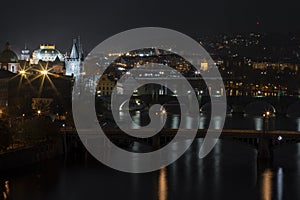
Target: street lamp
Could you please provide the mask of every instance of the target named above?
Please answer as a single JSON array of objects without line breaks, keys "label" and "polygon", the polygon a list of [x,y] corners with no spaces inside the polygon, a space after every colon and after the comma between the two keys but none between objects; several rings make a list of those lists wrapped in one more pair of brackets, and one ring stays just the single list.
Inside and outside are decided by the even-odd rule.
[{"label": "street lamp", "polygon": [[264,119],[265,118],[269,118],[271,116],[271,112],[269,111],[267,111],[267,112],[263,114]]},{"label": "street lamp", "polygon": [[25,75],[26,73],[26,71],[25,70],[21,70],[18,72],[22,75]]},{"label": "street lamp", "polygon": [[38,110],[37,113],[39,115],[41,115],[41,110]]},{"label": "street lamp", "polygon": [[48,73],[48,71],[46,70],[42,70],[39,72],[43,75],[47,75]]}]

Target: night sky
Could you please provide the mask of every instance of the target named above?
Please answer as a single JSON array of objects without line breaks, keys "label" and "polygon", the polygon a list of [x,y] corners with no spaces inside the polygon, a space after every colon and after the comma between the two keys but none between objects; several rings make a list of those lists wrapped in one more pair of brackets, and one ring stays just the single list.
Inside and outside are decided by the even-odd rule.
[{"label": "night sky", "polygon": [[40,0],[10,1],[1,1],[0,18],[1,27],[0,36],[0,48],[7,40],[11,43],[14,50],[17,52],[27,43],[30,50],[36,49],[40,43],[55,43],[58,49],[65,53],[71,46],[73,37],[81,36],[85,51],[89,51],[99,43],[108,37],[121,31],[133,28],[147,26],[156,26],[174,29],[194,37],[205,34],[216,33],[247,32],[253,31],[268,32],[300,32],[300,16],[299,12],[300,4],[300,0],[287,0],[279,2],[268,0],[224,0],[170,1],[162,0],[158,1],[150,0],[118,1],[108,0],[87,0],[78,2],[74,1],[51,0],[45,1]]}]

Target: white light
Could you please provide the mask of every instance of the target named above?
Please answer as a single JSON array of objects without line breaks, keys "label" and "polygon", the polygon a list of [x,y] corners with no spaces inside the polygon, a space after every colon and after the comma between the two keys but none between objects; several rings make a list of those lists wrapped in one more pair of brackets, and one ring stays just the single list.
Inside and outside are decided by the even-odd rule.
[{"label": "white light", "polygon": [[280,141],[283,139],[282,136],[278,136],[277,140],[278,139]]}]

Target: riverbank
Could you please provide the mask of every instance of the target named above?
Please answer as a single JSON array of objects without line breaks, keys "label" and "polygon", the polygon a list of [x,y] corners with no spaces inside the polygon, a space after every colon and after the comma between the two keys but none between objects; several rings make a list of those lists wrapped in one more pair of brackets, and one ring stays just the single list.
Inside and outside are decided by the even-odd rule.
[{"label": "riverbank", "polygon": [[63,142],[62,140],[57,140],[54,142],[45,142],[22,148],[8,151],[0,155],[0,171],[4,171],[16,168],[24,167],[25,166],[30,165],[43,161],[62,155],[64,153]]}]

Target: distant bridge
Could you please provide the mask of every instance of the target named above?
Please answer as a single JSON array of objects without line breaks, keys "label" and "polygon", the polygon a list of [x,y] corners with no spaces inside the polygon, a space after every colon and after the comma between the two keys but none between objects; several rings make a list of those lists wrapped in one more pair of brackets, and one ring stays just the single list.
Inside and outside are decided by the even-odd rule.
[{"label": "distant bridge", "polygon": [[[297,96],[292,96],[274,97],[268,96],[270,97],[264,97],[242,96],[227,96],[227,103],[228,109],[238,113],[244,113],[247,109],[247,107],[252,108],[261,108],[261,112],[265,112],[264,107],[270,108],[272,113],[273,111],[279,114],[284,115],[289,114],[293,114],[300,117],[300,98]],[[171,101],[176,101],[178,97],[174,96],[162,95],[157,95],[154,99],[152,95],[140,95],[138,96],[134,96],[131,98],[137,98],[141,100],[148,105],[155,103],[163,104],[167,103]],[[202,110],[210,109],[210,104],[211,100],[209,96],[203,95],[199,100],[199,108]]]},{"label": "distant bridge", "polygon": [[[220,136],[220,139],[230,139],[238,141],[243,143],[249,145],[257,150],[258,154],[258,159],[271,160],[273,159],[273,149],[277,148],[283,145],[291,144],[300,142],[300,132],[296,131],[276,130],[269,131],[265,129],[263,130],[247,130],[229,129],[225,129]],[[117,141],[127,143],[135,141],[141,142],[149,145],[157,149],[162,146],[170,142],[174,137],[177,133],[178,129],[163,129],[156,135],[152,137],[148,138],[138,138],[130,136],[125,133],[119,129],[103,129],[103,130],[108,138],[113,141]],[[74,144],[74,140],[78,141],[78,136],[76,130],[72,128],[63,128],[60,132],[66,137],[64,138],[70,141],[71,140]],[[80,130],[81,134],[86,132],[86,139],[92,139],[100,136],[92,129],[86,129],[84,130]],[[196,138],[204,138],[208,134],[216,132],[216,130],[199,129],[196,134]],[[147,132],[143,131],[140,133],[141,135],[153,132],[149,129]],[[186,129],[181,130],[181,131],[189,133],[190,130]],[[185,139],[183,135],[183,140]]]}]

